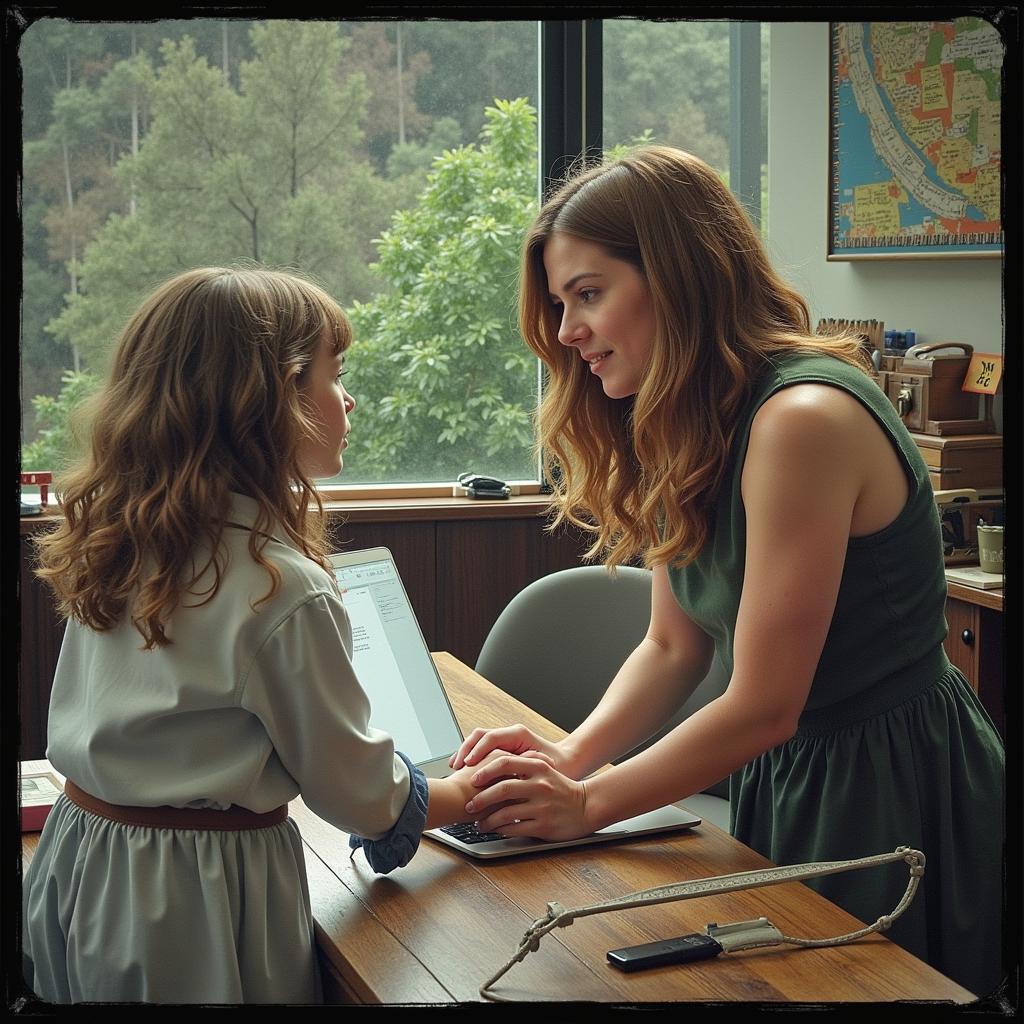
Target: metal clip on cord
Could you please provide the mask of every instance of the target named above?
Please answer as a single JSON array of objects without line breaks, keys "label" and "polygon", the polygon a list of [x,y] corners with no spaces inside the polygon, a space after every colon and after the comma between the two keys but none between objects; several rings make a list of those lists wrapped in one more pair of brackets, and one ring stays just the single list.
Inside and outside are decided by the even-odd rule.
[{"label": "metal clip on cord", "polygon": [[809,939],[786,936],[764,918],[732,925],[708,925],[707,932],[719,942],[726,953],[740,950],[786,943],[803,947],[822,947],[849,943],[876,931],[886,930],[908,907],[924,874],[925,854],[909,847],[898,847],[895,852],[846,861],[821,862],[772,868],[680,882],[636,892],[602,903],[567,910],[556,902],[549,902],[547,914],[533,922],[524,935],[517,952],[494,976],[479,988],[480,997],[497,1001],[511,1001],[488,990],[514,965],[538,949],[541,937],[557,927],[568,927],[577,918],[613,911],[784,883],[903,861],[909,865],[910,877],[906,891],[892,912],[877,919],[875,923],[852,933],[827,939]]}]

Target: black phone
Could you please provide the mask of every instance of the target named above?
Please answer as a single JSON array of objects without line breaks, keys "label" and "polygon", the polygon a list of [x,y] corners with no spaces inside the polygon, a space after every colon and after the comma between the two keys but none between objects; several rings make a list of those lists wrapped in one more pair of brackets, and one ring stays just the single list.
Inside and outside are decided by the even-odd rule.
[{"label": "black phone", "polygon": [[607,951],[607,959],[611,965],[622,971],[628,972],[666,965],[698,961],[716,956],[723,951],[723,947],[714,939],[706,935],[698,933],[692,933],[683,936]]},{"label": "black phone", "polygon": [[464,473],[457,478],[457,482],[468,491],[470,497],[495,498],[507,498],[512,490],[501,480],[471,473]]},{"label": "black phone", "polygon": [[472,473],[463,473],[457,478],[457,482],[462,486],[496,490],[505,486],[505,482],[498,479]]}]

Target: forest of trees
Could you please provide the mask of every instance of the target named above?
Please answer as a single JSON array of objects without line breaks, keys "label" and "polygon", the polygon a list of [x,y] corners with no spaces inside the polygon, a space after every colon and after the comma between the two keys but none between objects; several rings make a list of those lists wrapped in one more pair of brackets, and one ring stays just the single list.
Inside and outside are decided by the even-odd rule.
[{"label": "forest of trees", "polygon": [[[23,297],[22,330],[23,469],[57,469],[75,450],[68,412],[98,385],[123,320],[153,285],[192,265],[245,263],[297,268],[322,283],[351,315],[356,333],[348,382],[359,401],[345,473],[346,481],[445,480],[469,469],[509,478],[531,477],[530,418],[537,396],[537,370],[515,327],[515,283],[521,235],[536,207],[536,24],[524,22],[398,22],[187,20],[122,24],[45,19],[28,28],[19,52],[23,76]],[[714,22],[654,23],[625,19],[605,24],[605,147],[643,136],[687,148],[723,170],[728,164],[728,25]]]}]

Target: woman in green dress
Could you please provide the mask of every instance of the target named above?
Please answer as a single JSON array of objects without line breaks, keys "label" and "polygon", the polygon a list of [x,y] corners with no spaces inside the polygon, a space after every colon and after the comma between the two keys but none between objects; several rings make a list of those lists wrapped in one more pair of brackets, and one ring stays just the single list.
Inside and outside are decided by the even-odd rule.
[{"label": "woman in green dress", "polygon": [[[889,935],[980,996],[999,984],[1004,770],[1002,744],[981,704],[943,652],[945,583],[939,524],[925,464],[895,411],[868,374],[859,337],[813,335],[806,303],[774,271],[743,209],[707,165],[680,150],[650,146],[574,176],[544,205],[524,243],[520,329],[547,369],[548,384],[539,419],[539,440],[550,466],[556,522],[574,523],[594,536],[589,555],[614,566],[641,560],[654,571],[649,633],[623,665],[593,713],[564,740],[553,745],[521,726],[471,733],[452,764],[474,764],[495,747],[509,752],[479,769],[470,814],[503,800],[512,802],[481,817],[480,827],[508,834],[567,839],[730,780],[732,833],[778,864],[852,858],[912,846],[928,856],[924,887]],[[906,878],[896,869],[831,875],[815,886],[859,918],[873,920],[896,905]],[[727,690],[640,754],[595,777],[590,773],[634,748],[667,721],[704,677],[716,651],[730,675]]]}]

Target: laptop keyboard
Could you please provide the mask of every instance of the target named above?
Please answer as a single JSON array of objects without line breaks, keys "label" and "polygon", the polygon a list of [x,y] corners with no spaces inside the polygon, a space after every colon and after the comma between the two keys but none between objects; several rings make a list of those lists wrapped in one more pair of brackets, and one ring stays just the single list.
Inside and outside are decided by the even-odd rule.
[{"label": "laptop keyboard", "polygon": [[439,830],[455,838],[468,845],[497,840],[506,838],[495,832],[480,832],[475,823],[459,823],[447,826],[443,826]]}]

